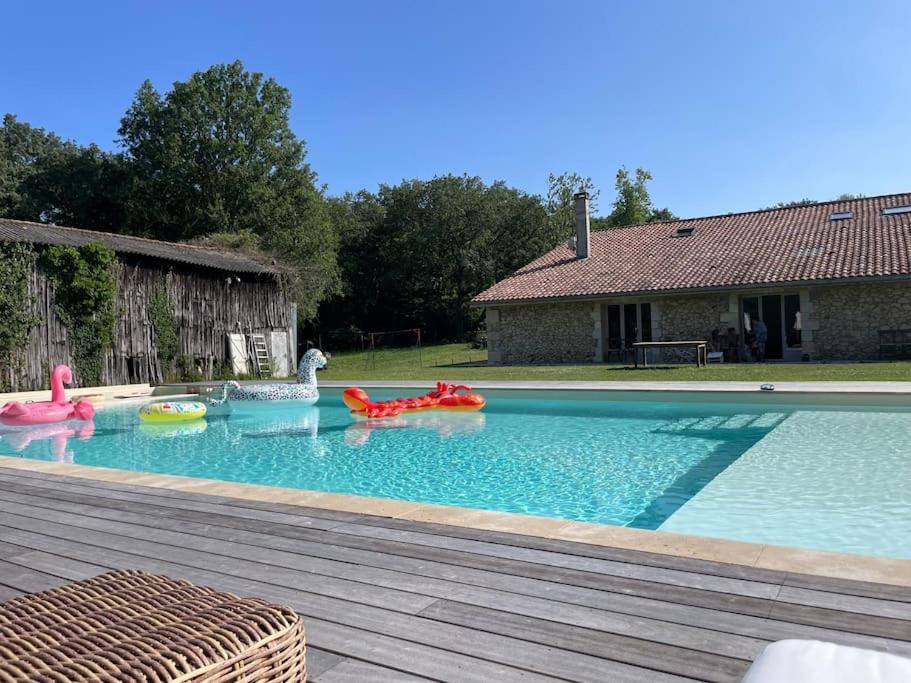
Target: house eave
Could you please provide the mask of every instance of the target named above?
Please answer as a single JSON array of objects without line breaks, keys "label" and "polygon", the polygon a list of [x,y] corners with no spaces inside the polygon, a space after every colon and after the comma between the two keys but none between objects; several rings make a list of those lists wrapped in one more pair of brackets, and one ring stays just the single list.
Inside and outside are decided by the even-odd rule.
[{"label": "house eave", "polygon": [[809,280],[790,280],[762,283],[757,283],[657,290],[650,289],[619,292],[606,292],[594,294],[495,300],[470,302],[470,307],[478,308],[530,305],[558,303],[568,303],[600,301],[617,298],[644,297],[665,297],[692,294],[705,294],[751,290],[792,289],[797,287],[846,285],[855,284],[872,284],[911,281],[911,274],[884,276],[864,276],[844,278],[832,278]]}]

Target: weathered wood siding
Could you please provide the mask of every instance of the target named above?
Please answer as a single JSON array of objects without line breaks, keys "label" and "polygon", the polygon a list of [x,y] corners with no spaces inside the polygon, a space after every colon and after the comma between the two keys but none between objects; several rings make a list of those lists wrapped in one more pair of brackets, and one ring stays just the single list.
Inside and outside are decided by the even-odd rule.
[{"label": "weathered wood siding", "polygon": [[[227,365],[226,334],[230,332],[259,333],[281,332],[291,334],[290,329],[294,324],[292,303],[278,281],[270,276],[237,275],[199,268],[195,270],[166,263],[121,259],[113,345],[106,353],[103,380],[104,384],[162,383],[170,371],[160,366],[154,330],[148,313],[152,293],[167,282],[179,334],[178,357],[189,359],[209,379],[219,367]],[[48,388],[49,369],[59,363],[73,364],[66,330],[56,313],[53,287],[39,268],[32,273],[29,289],[33,297],[34,313],[42,322],[31,330],[29,344],[14,367],[2,368],[4,384],[14,391]]]}]

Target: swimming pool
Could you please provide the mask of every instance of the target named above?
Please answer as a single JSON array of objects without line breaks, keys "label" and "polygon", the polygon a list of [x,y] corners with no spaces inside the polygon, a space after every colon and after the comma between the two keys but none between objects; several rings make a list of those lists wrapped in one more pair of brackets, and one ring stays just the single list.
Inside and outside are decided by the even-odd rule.
[{"label": "swimming pool", "polygon": [[[481,413],[428,413],[374,422],[354,421],[341,401],[339,389],[323,389],[319,405],[309,408],[275,403],[183,424],[140,424],[134,407],[98,411],[91,434],[49,437],[47,431],[4,433],[0,427],[0,453],[16,453],[27,458],[68,460],[80,464],[453,505],[848,552],[911,558],[911,409],[900,406],[801,405],[766,399],[688,393],[488,391],[488,407]],[[392,398],[397,392],[372,390],[380,398]]]}]

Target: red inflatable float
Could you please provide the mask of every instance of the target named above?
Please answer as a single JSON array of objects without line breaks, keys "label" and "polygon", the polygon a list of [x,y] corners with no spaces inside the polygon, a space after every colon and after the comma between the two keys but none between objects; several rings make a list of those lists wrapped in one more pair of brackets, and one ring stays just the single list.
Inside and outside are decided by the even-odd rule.
[{"label": "red inflatable float", "polygon": [[357,387],[351,387],[344,390],[343,401],[355,415],[370,418],[379,418],[392,417],[405,413],[433,410],[441,410],[465,412],[481,410],[487,402],[482,395],[474,393],[470,386],[449,384],[437,382],[437,388],[422,396],[395,399],[372,402],[365,391]]}]

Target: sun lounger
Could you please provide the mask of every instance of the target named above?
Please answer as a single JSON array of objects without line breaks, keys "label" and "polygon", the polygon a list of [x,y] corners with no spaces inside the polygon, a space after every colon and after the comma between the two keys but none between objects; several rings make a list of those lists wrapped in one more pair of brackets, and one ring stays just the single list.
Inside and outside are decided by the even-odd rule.
[{"label": "sun lounger", "polygon": [[803,640],[783,640],[769,645],[754,662],[741,683],[906,683],[911,681],[911,659],[885,653],[819,641]]}]

